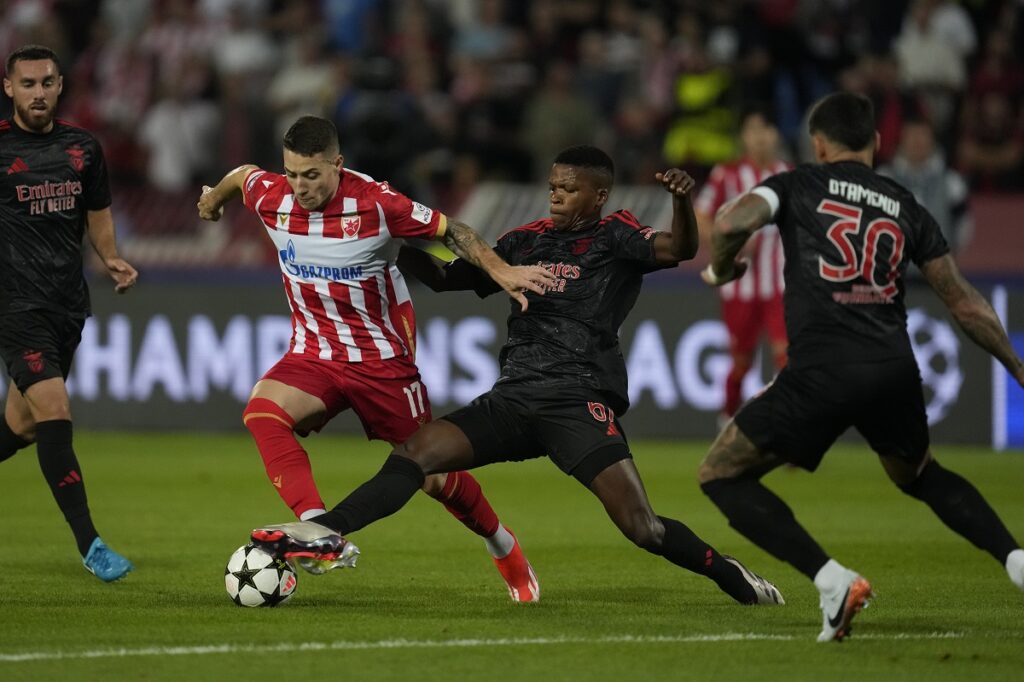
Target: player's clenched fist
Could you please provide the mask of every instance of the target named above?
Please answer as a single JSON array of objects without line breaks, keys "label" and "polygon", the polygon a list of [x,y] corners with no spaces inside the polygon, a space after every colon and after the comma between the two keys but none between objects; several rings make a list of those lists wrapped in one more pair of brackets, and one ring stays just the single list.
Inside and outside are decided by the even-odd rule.
[{"label": "player's clenched fist", "polygon": [[197,205],[199,216],[202,220],[217,221],[224,215],[224,209],[222,205],[216,201],[212,192],[212,187],[203,185],[202,192]]},{"label": "player's clenched fist", "polygon": [[662,183],[663,187],[674,195],[679,197],[686,196],[695,186],[695,180],[686,172],[678,168],[674,168],[663,172],[656,173],[656,179]]}]

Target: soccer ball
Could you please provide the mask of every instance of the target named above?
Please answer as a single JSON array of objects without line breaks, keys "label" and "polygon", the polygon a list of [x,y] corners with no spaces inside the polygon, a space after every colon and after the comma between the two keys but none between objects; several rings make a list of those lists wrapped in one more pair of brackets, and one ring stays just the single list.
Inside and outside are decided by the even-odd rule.
[{"label": "soccer ball", "polygon": [[247,544],[234,552],[228,560],[224,574],[227,593],[236,605],[248,607],[273,607],[287,601],[295,591],[297,584],[297,575],[287,562],[275,558],[264,550],[252,544]]}]

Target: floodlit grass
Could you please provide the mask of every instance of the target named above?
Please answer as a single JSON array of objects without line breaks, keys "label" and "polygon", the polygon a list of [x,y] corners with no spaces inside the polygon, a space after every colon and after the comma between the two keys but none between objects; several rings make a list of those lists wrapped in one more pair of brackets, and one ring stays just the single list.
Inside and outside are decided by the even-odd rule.
[{"label": "floodlit grass", "polygon": [[[832,555],[871,579],[879,596],[857,620],[854,635],[845,644],[815,644],[820,622],[816,590],[801,574],[769,557],[734,532],[695,484],[694,471],[708,443],[635,442],[635,456],[658,514],[679,518],[710,542],[776,581],[789,603],[781,608],[737,607],[711,583],[633,547],[619,535],[591,495],[545,460],[487,467],[476,474],[503,521],[517,532],[542,582],[543,596],[539,605],[512,605],[483,545],[433,501],[420,495],[402,512],[352,536],[363,552],[358,569],[318,577],[301,574],[294,599],[278,609],[241,609],[231,604],[223,588],[223,565],[253,526],[291,518],[267,481],[248,436],[82,433],[76,441],[96,523],[108,543],[135,561],[136,571],[118,584],[104,585],[82,569],[71,536],[50,497],[31,449],[0,465],[0,511],[4,567],[0,574],[0,679],[303,679],[599,679],[1022,679],[1024,668],[1024,595],[1010,584],[1003,568],[941,525],[923,505],[898,493],[865,447],[837,446],[816,475],[783,469],[767,479]],[[975,482],[1019,538],[1024,535],[1024,457],[975,449],[938,447],[938,459]],[[331,504],[376,471],[388,448],[353,438],[323,435],[307,441],[322,490]]]}]

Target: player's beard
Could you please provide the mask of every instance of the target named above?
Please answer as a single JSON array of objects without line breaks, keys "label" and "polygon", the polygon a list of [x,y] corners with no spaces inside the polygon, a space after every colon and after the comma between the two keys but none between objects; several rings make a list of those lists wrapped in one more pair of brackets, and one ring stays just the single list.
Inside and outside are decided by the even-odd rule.
[{"label": "player's beard", "polygon": [[30,130],[34,132],[44,132],[51,124],[55,117],[55,113],[56,105],[43,100],[41,103],[45,105],[45,110],[41,108],[32,108],[37,105],[41,102],[32,101],[28,106],[16,106],[16,110],[19,120]]}]

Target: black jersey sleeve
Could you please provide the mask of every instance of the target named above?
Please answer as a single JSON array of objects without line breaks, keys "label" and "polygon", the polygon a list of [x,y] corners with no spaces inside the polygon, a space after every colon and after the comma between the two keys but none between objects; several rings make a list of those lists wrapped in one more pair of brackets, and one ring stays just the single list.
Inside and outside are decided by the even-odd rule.
[{"label": "black jersey sleeve", "polygon": [[83,172],[83,205],[87,210],[96,211],[104,209],[110,206],[112,202],[107,170],[103,151],[98,141],[92,137],[89,152],[89,162]]},{"label": "black jersey sleeve", "polygon": [[642,271],[647,272],[665,267],[657,262],[654,246],[654,237],[658,232],[652,228],[643,225],[628,211],[620,210],[605,218],[605,229],[608,236],[612,253],[619,259],[632,262]]},{"label": "black jersey sleeve", "polygon": [[941,229],[933,217],[926,209],[915,202],[915,207],[917,214],[913,223],[916,229],[911,247],[910,257],[919,268],[926,262],[945,255],[951,251],[942,233]]}]

